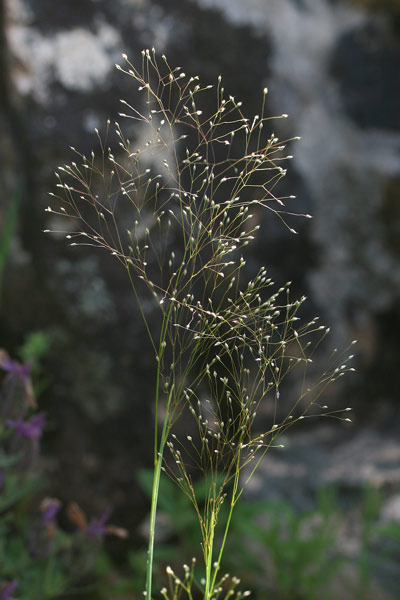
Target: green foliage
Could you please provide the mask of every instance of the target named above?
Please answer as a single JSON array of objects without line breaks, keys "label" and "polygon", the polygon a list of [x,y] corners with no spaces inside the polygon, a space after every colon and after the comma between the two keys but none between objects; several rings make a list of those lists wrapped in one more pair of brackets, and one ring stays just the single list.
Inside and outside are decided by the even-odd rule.
[{"label": "green foliage", "polygon": [[[263,597],[279,598],[292,600],[309,599],[327,598],[326,587],[337,572],[341,562],[335,549],[336,531],[338,517],[330,492],[322,493],[314,510],[301,514],[296,513],[290,505],[281,501],[258,503],[242,503],[235,516],[233,527],[236,538],[236,547],[229,546],[229,557],[244,556],[246,569],[258,574],[259,581],[264,580]],[[240,547],[243,547],[243,540],[247,540],[247,549],[240,553]]]},{"label": "green foliage", "polygon": [[[4,351],[0,349],[0,598],[10,598],[7,588],[16,589],[15,597],[33,600],[52,600],[78,592],[81,598],[86,597],[81,583],[89,584],[92,589],[97,580],[96,563],[102,543],[103,535],[106,531],[97,526],[96,530],[86,523],[82,512],[79,532],[66,533],[59,527],[56,516],[62,504],[55,498],[41,498],[43,483],[40,468],[40,439],[44,425],[44,413],[37,413],[36,399],[33,394],[29,365],[12,361]],[[43,355],[47,348],[47,338],[39,332],[29,338],[21,351],[22,355],[30,360]]]},{"label": "green foliage", "polygon": [[400,523],[397,521],[393,521],[383,526],[379,527],[378,531],[380,536],[382,536],[382,538],[392,542],[394,547],[397,547],[397,552],[395,553],[399,558],[400,554]]},{"label": "green foliage", "polygon": [[26,338],[23,344],[19,350],[19,354],[22,362],[27,363],[31,361],[38,366],[41,364],[36,361],[40,361],[49,351],[51,344],[51,337],[48,333],[39,330],[31,332]]},{"label": "green foliage", "polygon": [[[336,547],[338,526],[343,520],[332,490],[323,490],[318,497],[316,508],[305,513],[298,513],[285,501],[263,501],[245,500],[237,506],[230,525],[230,535],[222,565],[223,569],[236,573],[238,577],[263,598],[298,599],[317,599],[338,571],[344,560]],[[181,494],[171,480],[163,478],[160,483],[160,510],[165,532],[156,555],[158,561],[177,569],[187,555],[199,558],[199,536],[198,525],[189,500]],[[151,471],[145,471],[140,474],[140,481],[147,493],[151,494]],[[227,522],[229,511],[226,505],[219,513],[219,523],[222,529]],[[201,497],[206,485],[203,479],[195,484]],[[157,585],[161,586],[160,571],[157,578]]]},{"label": "green foliage", "polygon": [[[181,491],[171,479],[166,476],[162,476],[160,482],[159,506],[163,514],[167,516],[169,532],[178,536],[181,544],[185,544],[189,556],[198,555],[200,549],[201,533],[198,521],[193,511],[191,499]],[[138,478],[141,486],[151,499],[153,479],[153,472],[149,470],[142,470],[139,474]],[[193,484],[194,492],[198,501],[200,504],[206,502],[208,491],[207,483],[203,478],[198,482]],[[174,555],[173,544],[169,550]],[[182,555],[182,550],[181,548],[179,559]],[[220,480],[222,483],[222,476]]]},{"label": "green foliage", "polygon": [[52,335],[45,331],[39,330],[37,331],[33,331],[27,335],[25,340],[18,352],[20,358],[23,363],[27,363],[31,365],[31,371],[33,376],[34,388],[34,392],[37,397],[44,393],[51,383],[51,376],[43,366],[42,361],[50,351],[52,342]]},{"label": "green foliage", "polygon": [[27,515],[20,515],[19,528],[15,528],[15,513],[3,525],[0,531],[0,552],[1,576],[2,580],[14,580],[18,582],[18,597],[27,598],[31,600],[54,599],[59,597],[73,587],[73,578],[63,563],[62,557],[66,555],[66,551],[72,540],[58,532],[57,532],[51,553],[46,557],[40,558],[32,554],[32,549],[29,549],[29,533],[32,528],[32,518]]},{"label": "green foliage", "polygon": [[[229,538],[221,566],[222,572],[236,573],[241,589],[253,589],[252,597],[262,600],[334,600],[342,593],[349,597],[368,599],[376,597],[377,589],[385,590],[385,599],[397,598],[393,591],[398,585],[398,577],[392,576],[400,566],[400,523],[394,522],[381,526],[379,514],[382,496],[375,488],[366,488],[361,499],[351,502],[345,510],[334,490],[324,489],[320,491],[311,510],[300,512],[283,500],[269,501],[246,499],[237,506],[231,521]],[[204,572],[198,564],[200,558],[198,524],[189,501],[185,502],[171,479],[165,478],[161,480],[160,511],[160,535],[155,554],[155,586],[160,589],[168,582],[164,571],[169,567],[175,574],[186,573],[182,566],[187,556],[194,556],[196,571],[193,575],[193,588],[201,591],[201,582]],[[145,553],[131,551],[130,560],[132,577],[121,580],[114,590],[140,592],[144,565]],[[151,494],[151,471],[146,471],[140,474],[140,481],[147,493]],[[350,527],[352,548],[358,548],[357,552],[347,550],[343,541]],[[219,518],[222,529],[230,513],[226,506],[221,509]],[[196,483],[200,489],[205,485],[203,480]],[[185,527],[176,524],[180,517]]]},{"label": "green foliage", "polygon": [[376,531],[376,524],[379,514],[379,510],[381,502],[381,497],[377,489],[371,487],[366,489],[363,498],[360,510],[361,536],[360,553],[357,561],[359,573],[359,585],[356,591],[357,597],[361,599],[365,597],[371,580],[371,550]]}]

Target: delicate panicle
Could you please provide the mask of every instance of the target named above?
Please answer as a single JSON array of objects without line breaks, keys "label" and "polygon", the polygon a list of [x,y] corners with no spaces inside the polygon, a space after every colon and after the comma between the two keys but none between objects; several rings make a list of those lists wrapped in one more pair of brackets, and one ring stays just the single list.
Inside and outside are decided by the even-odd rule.
[{"label": "delicate panicle", "polygon": [[[313,415],[332,416],[343,421],[351,421],[342,411],[331,411],[319,400],[328,385],[348,371],[350,358],[334,355],[335,362],[319,376],[306,377],[314,355],[329,330],[317,324],[317,318],[304,323],[300,312],[306,298],[292,298],[289,282],[277,289],[264,266],[250,279],[242,253],[257,235],[266,209],[295,235],[297,231],[285,221],[294,214],[286,210],[285,203],[294,196],[278,197],[275,187],[286,174],[286,145],[292,140],[280,140],[270,126],[272,119],[287,119],[286,113],[271,118],[265,114],[267,87],[263,90],[260,112],[251,119],[243,115],[240,102],[225,93],[220,75],[215,87],[202,84],[197,76],[189,77],[179,67],[171,68],[163,54],[160,61],[154,49],[142,51],[142,65],[139,69],[124,55],[125,67],[116,67],[134,82],[139,94],[138,108],[122,99],[124,110],[120,115],[127,128],[115,122],[115,132],[111,132],[109,120],[102,135],[96,130],[98,150],[85,157],[74,150],[79,159],[57,170],[58,185],[47,212],[69,219],[72,225],[66,236],[75,245],[91,245],[102,248],[118,260],[128,274],[156,358],[156,394],[154,452],[155,475],[150,524],[149,560],[147,570],[146,597],[151,598],[151,580],[158,488],[162,469],[168,473],[192,502],[199,520],[205,566],[204,599],[246,598],[250,593],[236,590],[239,580],[218,576],[223,546],[216,560],[213,543],[218,514],[226,496],[230,495],[230,514],[265,453],[271,448],[282,448],[281,437],[293,424]],[[193,566],[184,565],[182,578],[168,566],[169,589],[160,590],[164,599],[177,598],[181,590],[188,594],[194,581]],[[278,389],[297,369],[301,371],[299,395],[290,403]],[[144,285],[162,322],[158,330],[151,324],[141,298]],[[196,469],[204,474],[208,487],[200,502],[191,478]],[[192,418],[192,429],[181,437],[175,424],[184,412]],[[260,412],[268,415],[262,430],[255,420]],[[93,522],[92,530],[104,529],[103,521]],[[159,426],[162,401],[164,406],[161,432]],[[171,457],[163,456],[167,448]]]}]

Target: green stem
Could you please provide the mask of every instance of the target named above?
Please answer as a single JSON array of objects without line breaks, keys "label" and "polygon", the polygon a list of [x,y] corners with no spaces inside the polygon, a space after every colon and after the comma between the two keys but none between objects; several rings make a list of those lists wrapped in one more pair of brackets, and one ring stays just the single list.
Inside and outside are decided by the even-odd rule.
[{"label": "green stem", "polygon": [[[160,487],[161,470],[164,454],[165,445],[168,439],[169,427],[170,406],[174,389],[174,386],[171,387],[168,397],[163,426],[161,434],[160,444],[158,447],[157,436],[158,408],[160,388],[162,345],[164,337],[162,334],[157,372],[156,401],[155,419],[154,462],[154,466],[153,487],[151,495],[150,521],[149,532],[149,543],[147,555],[146,584],[146,599],[151,600],[151,590],[153,575],[154,549],[154,543],[156,527],[156,521],[158,501],[158,494]],[[165,332],[164,326],[162,331]]]},{"label": "green stem", "polygon": [[163,449],[160,443],[160,454],[157,460],[154,470],[153,486],[152,493],[151,504],[148,551],[146,579],[146,598],[151,600],[152,586],[152,578],[154,554],[154,549],[155,529],[159,487],[161,471]]},{"label": "green stem", "polygon": [[167,327],[170,311],[169,309],[164,317],[161,331],[157,367],[156,385],[154,439],[154,469],[150,515],[149,538],[146,577],[146,599],[151,600],[152,586],[152,579],[154,556],[154,549],[155,531],[159,489],[162,465],[165,446],[168,437],[169,411],[171,401],[174,387],[171,387],[168,397],[165,416],[159,446],[158,443],[158,414],[162,357],[164,349],[164,343],[167,331]]},{"label": "green stem", "polygon": [[151,600],[152,586],[152,578],[154,555],[154,547],[156,520],[158,502],[158,498],[162,465],[165,446],[168,438],[169,428],[168,424],[169,408],[173,390],[171,389],[167,404],[166,415],[163,426],[160,443],[155,461],[152,492],[150,516],[148,554],[146,576],[146,598]]},{"label": "green stem", "polygon": [[213,508],[211,515],[211,518],[209,530],[209,537],[207,541],[206,556],[206,579],[204,596],[204,600],[209,600],[211,596],[212,589],[211,582],[211,576],[213,561],[212,563],[214,537],[216,522],[215,513]]},{"label": "green stem", "polygon": [[219,570],[222,557],[224,550],[234,508],[237,500],[236,496],[238,488],[239,483],[240,463],[240,451],[239,451],[236,462],[236,468],[231,500],[229,513],[220,549],[216,563],[215,568],[214,574],[212,579],[211,586],[210,590],[212,595],[215,586],[216,580]]},{"label": "green stem", "polygon": [[151,331],[142,306],[129,266],[127,266],[127,271],[131,285],[137,301],[140,312],[148,334],[152,347],[156,353],[157,361],[156,387],[155,394],[154,438],[154,471],[150,515],[149,538],[146,574],[146,599],[151,600],[152,588],[152,580],[154,556],[154,550],[155,530],[159,488],[161,472],[164,450],[168,435],[169,413],[169,409],[172,396],[173,386],[171,389],[168,398],[165,417],[159,447],[158,444],[158,422],[160,391],[161,373],[162,360],[164,351],[164,347],[171,310],[171,306],[163,315],[163,319],[160,336],[159,348],[157,353],[156,348]]}]

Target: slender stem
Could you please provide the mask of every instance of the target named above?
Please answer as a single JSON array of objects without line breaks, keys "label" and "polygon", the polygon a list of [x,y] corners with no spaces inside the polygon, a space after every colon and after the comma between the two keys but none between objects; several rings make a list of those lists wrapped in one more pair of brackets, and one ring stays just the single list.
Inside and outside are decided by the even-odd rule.
[{"label": "slender stem", "polygon": [[[155,469],[158,461],[158,423],[160,386],[161,374],[161,368],[164,349],[164,343],[171,309],[168,309],[167,313],[164,316],[161,329],[159,349],[157,356],[157,366],[156,381],[155,402],[154,427],[154,467]],[[168,411],[167,409],[164,424],[165,426],[168,416]]]},{"label": "slender stem", "polygon": [[165,446],[168,437],[169,427],[170,407],[174,386],[171,387],[168,397],[165,416],[159,446],[158,443],[158,415],[162,358],[164,349],[164,345],[171,308],[164,315],[161,331],[157,365],[155,401],[154,434],[154,468],[150,515],[149,538],[146,577],[146,599],[151,600],[152,586],[152,579],[154,556],[154,548],[156,520],[161,471]]},{"label": "slender stem", "polygon": [[[159,486],[163,456],[167,435],[167,431],[168,409],[165,418],[159,449],[158,446],[158,411],[160,388],[161,368],[163,349],[163,343],[165,339],[166,329],[166,323],[169,316],[169,312],[163,320],[158,354],[155,399],[154,454],[154,469],[150,516],[149,537],[147,565],[146,572],[146,598],[151,600],[152,586],[152,578],[154,554],[154,549],[155,529],[158,499]],[[135,285],[129,268],[128,266],[127,271],[131,285],[137,301],[139,309],[149,337],[152,347],[156,352],[156,347]]]},{"label": "slender stem", "polygon": [[211,596],[212,589],[211,584],[211,580],[212,564],[214,536],[216,523],[215,508],[211,511],[211,516],[209,530],[209,536],[207,542],[207,547],[205,548],[206,554],[206,579],[204,595],[204,600],[209,600]]},{"label": "slender stem", "polygon": [[129,266],[125,266],[128,275],[131,286],[135,296],[142,320],[144,324],[150,340],[153,350],[156,351],[156,347],[151,332],[149,324],[143,310],[143,307],[137,290],[133,280],[131,272]]},{"label": "slender stem", "polygon": [[158,502],[158,498],[162,465],[165,446],[168,437],[169,429],[169,407],[172,396],[172,388],[167,403],[166,416],[164,422],[159,446],[156,459],[155,459],[150,516],[149,539],[146,577],[146,599],[151,600],[153,563],[154,559],[154,547],[156,520]]},{"label": "slender stem", "polygon": [[151,600],[152,586],[152,577],[154,553],[154,546],[155,532],[156,518],[158,499],[159,485],[161,472],[163,448],[162,448],[160,443],[160,456],[159,456],[154,469],[154,473],[152,494],[151,503],[150,523],[149,532],[149,540],[146,577],[146,598]]},{"label": "slender stem", "polygon": [[231,500],[229,513],[220,549],[216,563],[214,573],[211,584],[211,588],[210,590],[212,595],[215,586],[216,580],[218,574],[223,553],[229,529],[234,508],[237,500],[236,496],[238,488],[239,483],[240,463],[240,450],[237,457],[236,468],[234,480]]}]

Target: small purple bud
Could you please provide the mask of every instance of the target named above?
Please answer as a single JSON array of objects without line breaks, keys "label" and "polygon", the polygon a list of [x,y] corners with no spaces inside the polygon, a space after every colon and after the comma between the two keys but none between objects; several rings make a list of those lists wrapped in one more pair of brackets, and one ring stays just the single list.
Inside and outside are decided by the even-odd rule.
[{"label": "small purple bud", "polygon": [[111,509],[107,508],[103,514],[99,519],[92,518],[86,530],[87,535],[91,537],[99,537],[105,535],[105,527],[109,517],[111,513]]},{"label": "small purple bud", "polygon": [[27,405],[35,409],[37,406],[30,376],[31,364],[29,363],[21,364],[16,361],[12,361],[6,352],[0,348],[0,369],[6,371],[7,375],[3,378],[2,385],[2,400],[0,410],[1,418],[17,418],[24,415]]},{"label": "small purple bud", "polygon": [[30,377],[31,366],[32,366],[30,362],[22,364],[8,359],[3,359],[0,363],[0,367],[7,372],[15,374],[20,376],[24,379],[29,379]]},{"label": "small purple bud", "polygon": [[6,420],[6,426],[10,427],[15,429],[19,436],[27,438],[38,438],[41,436],[45,423],[46,417],[45,413],[39,413],[31,418],[29,421],[25,421],[21,418],[14,420]]},{"label": "small purple bud", "polygon": [[55,505],[52,505],[54,506],[50,506],[44,513],[43,512],[42,519],[44,522],[48,522],[53,521],[57,514],[59,510],[59,507]]},{"label": "small purple bud", "polygon": [[44,524],[48,524],[52,522],[55,518],[61,507],[60,501],[54,498],[45,498],[42,502],[40,507],[41,513],[41,519]]},{"label": "small purple bud", "polygon": [[12,595],[18,586],[18,582],[15,580],[12,581],[4,584],[0,589],[0,596],[1,600],[13,600],[13,599]]}]

